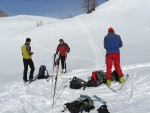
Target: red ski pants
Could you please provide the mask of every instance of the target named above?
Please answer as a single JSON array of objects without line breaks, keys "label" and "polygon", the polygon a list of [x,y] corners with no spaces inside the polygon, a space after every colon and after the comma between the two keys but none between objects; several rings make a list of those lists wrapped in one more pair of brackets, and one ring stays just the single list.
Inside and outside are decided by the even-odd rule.
[{"label": "red ski pants", "polygon": [[109,53],[111,54],[107,54],[106,57],[106,69],[107,67],[106,72],[106,79],[111,79],[112,77],[111,78],[112,69],[111,71],[112,68],[113,63],[115,68],[115,69],[117,73],[119,76],[119,77],[123,76],[123,75],[120,65],[120,53]]}]

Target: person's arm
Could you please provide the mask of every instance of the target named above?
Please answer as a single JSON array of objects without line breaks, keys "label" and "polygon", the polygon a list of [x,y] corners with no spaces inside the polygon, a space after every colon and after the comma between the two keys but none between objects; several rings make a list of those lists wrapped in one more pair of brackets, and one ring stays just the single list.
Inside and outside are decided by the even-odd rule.
[{"label": "person's arm", "polygon": [[29,55],[33,55],[33,52],[31,52],[31,47],[30,46],[26,46],[26,49]]},{"label": "person's arm", "polygon": [[104,48],[107,49],[107,37],[105,37],[104,40]]},{"label": "person's arm", "polygon": [[119,47],[122,47],[123,45],[120,35],[119,37]]},{"label": "person's arm", "polygon": [[69,48],[68,44],[66,44],[67,48],[67,51],[69,54],[70,50],[70,46]]}]

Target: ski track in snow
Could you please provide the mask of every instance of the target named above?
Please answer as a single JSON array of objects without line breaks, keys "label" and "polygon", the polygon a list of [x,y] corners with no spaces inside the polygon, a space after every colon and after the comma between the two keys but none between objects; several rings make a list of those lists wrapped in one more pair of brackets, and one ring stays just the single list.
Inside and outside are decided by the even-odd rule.
[{"label": "ski track in snow", "polygon": [[76,18],[76,20],[79,25],[85,34],[89,43],[90,46],[92,50],[94,55],[95,55],[95,57],[97,64],[96,62],[96,67],[99,67],[104,68],[105,66],[101,64],[106,64],[103,62],[106,62],[102,59],[106,59],[104,57],[96,45],[95,40],[94,42],[94,38],[90,32],[87,28],[80,20],[81,19]]},{"label": "ski track in snow", "polygon": [[[67,102],[70,102],[78,98],[80,94],[87,94],[92,97],[95,94],[99,96],[107,102],[108,106],[109,109],[111,113],[124,113],[128,112],[133,113],[132,110],[136,108],[137,113],[138,113],[142,112],[143,108],[142,108],[144,103],[145,104],[150,105],[150,91],[149,80],[150,82],[149,76],[150,66],[148,63],[146,64],[133,65],[129,66],[124,66],[125,74],[129,74],[130,75],[129,79],[125,85],[122,90],[116,93],[113,92],[104,85],[94,88],[86,88],[85,92],[82,89],[78,90],[73,90],[69,88],[69,79],[60,79],[63,78],[69,78],[75,76],[79,77],[87,81],[89,76],[91,76],[91,73],[93,69],[83,70],[74,70],[67,74],[63,75],[59,73],[56,95],[55,99],[55,105],[53,109],[51,108],[52,104],[52,98],[53,94],[51,89],[52,83],[51,78],[49,82],[45,80],[38,80],[32,83],[31,83],[29,87],[25,86],[24,86],[22,82],[18,83],[17,82],[6,84],[1,88],[0,92],[0,105],[1,113],[55,113],[60,113],[63,108],[63,104]],[[99,108],[102,104],[97,101],[94,101],[95,103],[96,108]],[[148,105],[146,108],[145,106],[146,112],[144,113],[149,113],[148,109]],[[127,107],[129,108],[123,111],[120,111],[120,109],[125,109],[123,108]],[[112,86],[114,87],[118,85],[115,82]],[[96,109],[91,111],[91,113],[95,113]],[[141,102],[143,101],[144,99],[146,103]],[[116,100],[118,104],[116,106]],[[142,82],[145,81],[144,83]],[[124,103],[123,105],[121,104]]]}]

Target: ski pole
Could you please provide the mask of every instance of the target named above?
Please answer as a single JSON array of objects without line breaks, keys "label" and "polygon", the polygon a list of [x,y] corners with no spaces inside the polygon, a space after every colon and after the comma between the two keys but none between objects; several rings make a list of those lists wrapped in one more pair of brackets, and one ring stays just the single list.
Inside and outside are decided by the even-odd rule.
[{"label": "ski pole", "polygon": [[65,57],[64,66],[66,72],[66,63],[67,53],[66,51]]}]

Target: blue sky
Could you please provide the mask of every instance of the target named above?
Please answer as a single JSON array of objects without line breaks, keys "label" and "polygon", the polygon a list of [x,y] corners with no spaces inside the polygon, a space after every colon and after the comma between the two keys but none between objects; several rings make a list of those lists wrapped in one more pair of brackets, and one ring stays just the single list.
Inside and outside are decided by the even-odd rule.
[{"label": "blue sky", "polygon": [[[31,15],[46,16],[58,18],[65,18],[69,15],[78,15],[83,13],[83,10],[81,8],[81,3],[85,0],[0,0],[0,10],[2,10],[9,14],[10,15],[20,15],[22,14]],[[96,0],[100,3],[104,2],[106,0]]]}]

